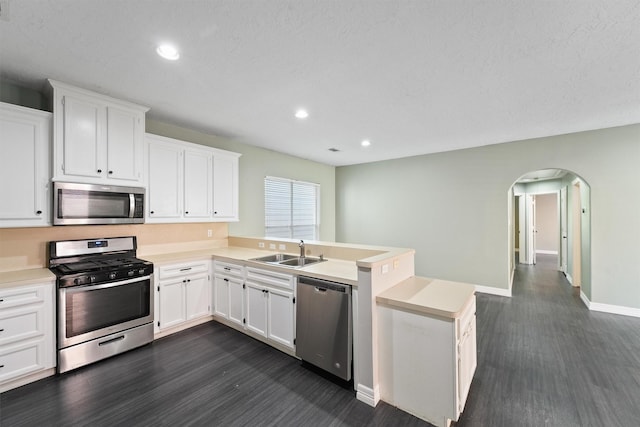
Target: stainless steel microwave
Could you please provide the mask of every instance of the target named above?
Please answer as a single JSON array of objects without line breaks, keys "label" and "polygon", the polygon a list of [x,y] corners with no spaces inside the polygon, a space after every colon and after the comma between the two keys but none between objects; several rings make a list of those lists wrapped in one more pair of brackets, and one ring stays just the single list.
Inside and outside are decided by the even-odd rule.
[{"label": "stainless steel microwave", "polygon": [[144,222],[144,211],[145,189],[136,187],[115,186],[94,184],[86,184],[62,182],[54,182],[53,219],[53,225],[85,225],[108,224],[132,224]]}]

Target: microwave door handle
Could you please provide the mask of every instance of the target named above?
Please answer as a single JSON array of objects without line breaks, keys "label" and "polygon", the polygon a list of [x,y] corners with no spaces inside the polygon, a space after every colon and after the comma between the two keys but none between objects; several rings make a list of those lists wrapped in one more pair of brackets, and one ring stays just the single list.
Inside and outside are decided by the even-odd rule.
[{"label": "microwave door handle", "polygon": [[129,200],[130,204],[129,209],[129,218],[134,218],[135,210],[135,197],[133,193],[129,193]]}]

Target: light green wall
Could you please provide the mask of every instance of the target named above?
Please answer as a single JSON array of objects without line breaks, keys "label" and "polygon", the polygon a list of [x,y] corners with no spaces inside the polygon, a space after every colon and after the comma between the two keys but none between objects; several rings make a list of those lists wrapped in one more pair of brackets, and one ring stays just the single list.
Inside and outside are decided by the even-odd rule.
[{"label": "light green wall", "polygon": [[640,215],[640,125],[598,130],[380,162],[336,168],[336,236],[338,241],[416,248],[416,275],[463,281],[504,289],[509,287],[508,194],[513,182],[527,172],[549,168],[566,169],[583,178],[590,185],[590,201],[588,194],[582,204],[590,211],[590,223],[583,224],[583,242],[585,232],[591,241],[591,275],[582,278],[591,284],[589,289],[583,289],[593,302],[640,308]]},{"label": "light green wall", "polygon": [[241,153],[240,162],[240,222],[229,224],[229,234],[235,236],[262,237],[264,233],[264,176],[275,176],[317,183],[321,185],[320,216],[320,240],[327,241],[335,241],[335,168],[330,166],[256,147],[208,134],[165,123],[146,119],[146,132],[177,139]]}]

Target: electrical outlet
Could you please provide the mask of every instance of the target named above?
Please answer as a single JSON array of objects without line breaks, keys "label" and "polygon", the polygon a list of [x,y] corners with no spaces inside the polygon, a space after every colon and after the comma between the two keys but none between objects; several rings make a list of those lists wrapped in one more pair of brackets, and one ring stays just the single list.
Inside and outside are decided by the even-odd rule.
[{"label": "electrical outlet", "polygon": [[279,250],[286,250],[286,245],[284,244],[280,244],[279,246]]},{"label": "electrical outlet", "polygon": [[389,271],[389,264],[383,264],[381,269],[381,273],[384,274],[388,273]]},{"label": "electrical outlet", "polygon": [[209,229],[207,231],[207,237],[212,237],[212,231],[213,230]]},{"label": "electrical outlet", "polygon": [[274,250],[276,249],[276,244],[274,243],[270,243],[269,245],[269,249]]},{"label": "electrical outlet", "polygon": [[398,259],[394,259],[393,264],[393,269],[397,269],[399,265],[399,261]]},{"label": "electrical outlet", "polygon": [[264,248],[265,246],[264,242],[259,242],[258,245],[259,248]]}]

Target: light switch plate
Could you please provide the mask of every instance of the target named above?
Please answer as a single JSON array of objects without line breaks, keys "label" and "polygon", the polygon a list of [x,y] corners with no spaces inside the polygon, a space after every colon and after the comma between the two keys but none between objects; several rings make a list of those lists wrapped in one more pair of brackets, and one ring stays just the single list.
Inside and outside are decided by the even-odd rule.
[{"label": "light switch plate", "polygon": [[272,243],[269,244],[269,249],[274,250],[276,249],[276,244]]},{"label": "light switch plate", "polygon": [[286,245],[284,244],[280,244],[279,246],[279,250],[286,250]]},{"label": "light switch plate", "polygon": [[264,248],[265,246],[264,242],[259,242],[258,245],[259,248]]}]

